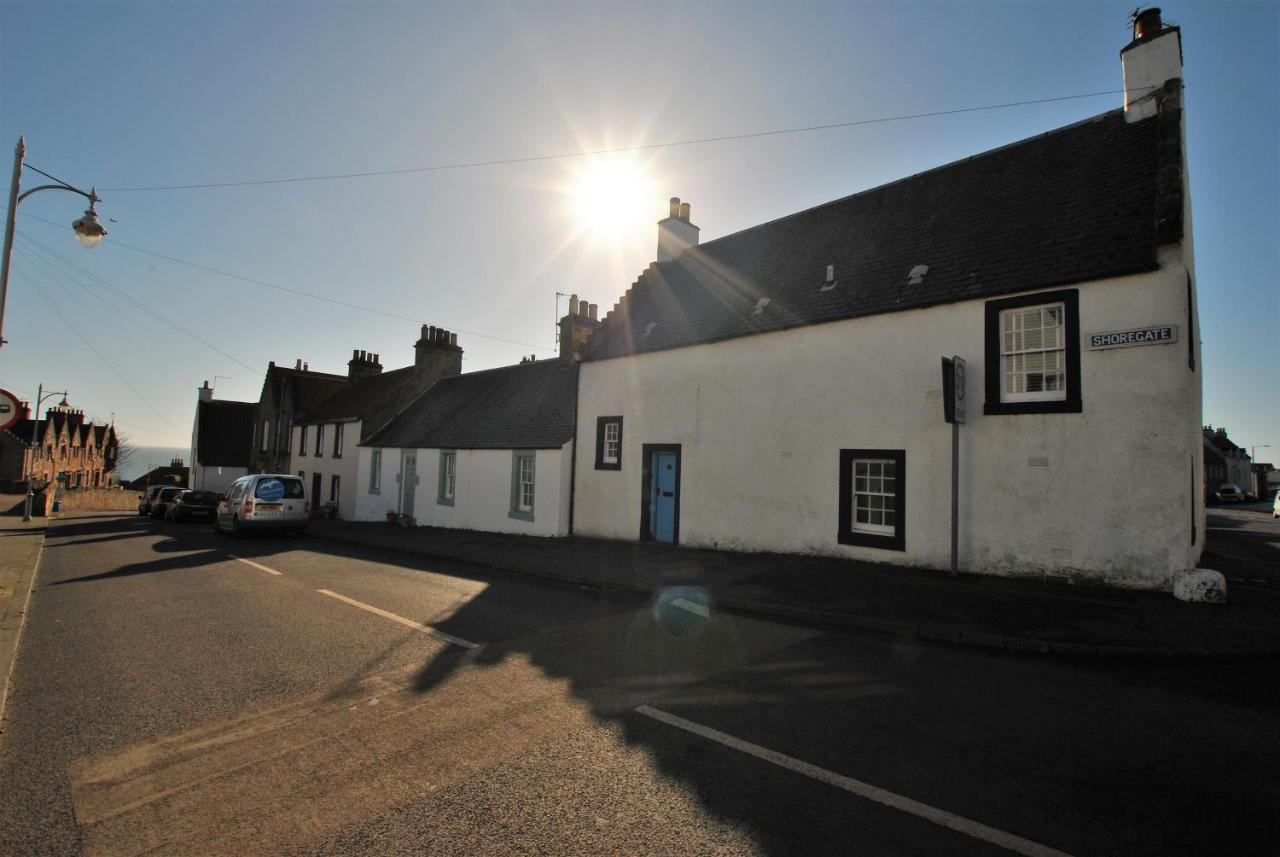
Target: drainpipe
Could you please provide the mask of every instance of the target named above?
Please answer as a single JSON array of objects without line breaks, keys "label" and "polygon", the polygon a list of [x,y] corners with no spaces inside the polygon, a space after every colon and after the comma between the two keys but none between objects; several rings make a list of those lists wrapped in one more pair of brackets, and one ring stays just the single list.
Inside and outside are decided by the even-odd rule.
[{"label": "drainpipe", "polygon": [[573,443],[571,459],[571,479],[569,501],[568,536],[574,535],[574,522],[576,483],[576,460],[579,452],[578,433],[578,405],[581,371],[579,363],[575,368],[575,391],[573,403]]}]

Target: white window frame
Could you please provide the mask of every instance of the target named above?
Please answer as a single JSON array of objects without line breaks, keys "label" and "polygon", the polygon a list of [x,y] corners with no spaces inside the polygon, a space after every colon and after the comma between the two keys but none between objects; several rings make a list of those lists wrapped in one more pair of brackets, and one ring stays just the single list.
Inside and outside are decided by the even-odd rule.
[{"label": "white window frame", "polygon": [[[1067,307],[1063,301],[1004,309],[999,312],[1000,381],[1001,402],[1065,401],[1067,397],[1067,341],[1070,333],[1067,329]],[[1057,362],[1056,373],[1057,389],[1029,391],[1025,389],[1031,376],[1040,374],[1042,384],[1051,374],[1049,370],[1031,370],[1025,366],[1027,359],[1039,355],[1046,361],[1052,354]],[[1035,328],[1014,327],[1009,323],[1016,318],[1020,322],[1032,312],[1039,314],[1040,326]],[[1058,325],[1045,328],[1044,323],[1046,311],[1057,310]],[[1056,332],[1055,344],[1046,344],[1044,335],[1047,330]],[[1012,379],[1021,379],[1024,389],[1019,391],[1010,389]],[[1010,368],[1013,362],[1023,362],[1023,367],[1019,369]],[[1028,339],[1036,340],[1038,344],[1028,346]]]},{"label": "white window frame", "polygon": [[534,460],[533,456],[522,456],[518,462],[517,510],[521,512],[533,512],[535,496],[535,479]]},{"label": "white window frame", "polygon": [[620,459],[620,445],[621,423],[616,421],[605,422],[602,456],[602,461],[609,464],[617,464]]},{"label": "white window frame", "polygon": [[[896,516],[898,489],[902,475],[896,471],[896,460],[880,458],[854,458],[853,463],[854,472],[849,526],[853,532],[891,536],[895,534],[897,525]],[[885,476],[885,465],[894,468],[893,476]],[[860,522],[859,517],[864,511],[867,520]],[[885,481],[891,481],[893,486],[886,486]],[[879,522],[874,521],[879,516]]]}]

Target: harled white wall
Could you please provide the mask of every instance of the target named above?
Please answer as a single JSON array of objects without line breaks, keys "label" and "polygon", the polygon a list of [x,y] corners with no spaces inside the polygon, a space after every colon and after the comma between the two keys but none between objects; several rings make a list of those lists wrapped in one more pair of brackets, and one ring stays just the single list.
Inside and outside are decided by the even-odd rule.
[{"label": "harled white wall", "polygon": [[[456,450],[454,505],[438,503],[440,449],[417,449],[417,478],[413,513],[418,525],[547,536],[565,535],[568,531],[570,476],[572,445],[571,441],[561,449],[535,449],[535,486],[534,521],[509,517],[513,450]],[[400,484],[401,450],[397,448],[382,449],[381,485],[377,493],[371,493],[369,476],[373,449],[361,447],[359,451],[359,487],[355,513],[359,520],[385,520],[386,511],[401,512],[399,490]]]},{"label": "harled white wall", "polygon": [[[1172,572],[1194,566],[1205,537],[1199,486],[1199,347],[1195,374],[1188,367],[1186,272],[1179,247],[1165,247],[1156,272],[1080,285],[1079,298],[1083,413],[984,416],[984,300],[813,326],[629,358],[583,363],[580,376],[575,534],[634,540],[640,535],[641,447],[646,443],[682,444],[680,543],[693,546],[833,555],[946,569],[950,558],[950,426],[943,421],[940,357],[957,354],[968,360],[969,422],[960,429],[960,565],[967,571],[1007,575],[1059,574],[1133,587],[1165,587]],[[839,450],[850,448],[902,449],[906,456],[906,551],[902,552],[838,544]],[[1087,334],[1163,324],[1177,324],[1180,338],[1173,344],[1088,351]],[[624,414],[622,471],[594,470],[596,418]]]},{"label": "harled white wall", "polygon": [[357,506],[359,462],[361,421],[344,422],[342,455],[337,458],[333,457],[333,441],[336,423],[326,423],[324,442],[321,455],[315,455],[315,425],[307,426],[307,448],[304,455],[300,451],[301,426],[291,428],[289,452],[294,474],[303,474],[307,499],[311,501],[312,480],[314,472],[322,475],[321,506],[330,501],[331,477],[338,474],[340,480],[338,506],[338,518],[344,520],[356,520]]}]

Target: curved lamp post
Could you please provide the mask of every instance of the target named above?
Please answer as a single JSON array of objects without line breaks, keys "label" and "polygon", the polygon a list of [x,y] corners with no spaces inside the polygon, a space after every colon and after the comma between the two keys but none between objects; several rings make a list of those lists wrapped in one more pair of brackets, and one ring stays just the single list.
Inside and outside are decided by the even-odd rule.
[{"label": "curved lamp post", "polygon": [[99,200],[94,187],[88,193],[29,165],[25,166],[56,183],[39,186],[19,194],[21,175],[25,157],[25,140],[21,135],[16,148],[5,229],[3,253],[0,257],[0,347],[4,344],[3,325],[13,239],[18,205],[25,199],[35,193],[46,190],[60,190],[76,193],[89,199],[89,207],[83,216],[72,223],[72,228],[81,245],[88,249],[96,247],[108,232],[98,220],[95,207]]},{"label": "curved lamp post", "polygon": [[24,508],[23,521],[31,521],[34,494],[33,483],[35,467],[37,436],[40,411],[44,400],[57,395],[62,395],[63,399],[60,405],[65,407],[68,403],[66,399],[67,391],[53,391],[49,393],[43,393],[43,387],[41,383],[38,387],[37,403],[33,415],[31,454],[30,466],[27,475],[27,490]]}]

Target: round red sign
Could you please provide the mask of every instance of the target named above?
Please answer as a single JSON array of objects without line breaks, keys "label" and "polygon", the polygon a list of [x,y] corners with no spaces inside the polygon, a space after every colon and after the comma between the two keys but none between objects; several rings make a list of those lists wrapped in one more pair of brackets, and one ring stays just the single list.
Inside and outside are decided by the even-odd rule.
[{"label": "round red sign", "polygon": [[15,424],[21,418],[21,405],[19,399],[6,390],[0,389],[0,431],[6,430]]}]

